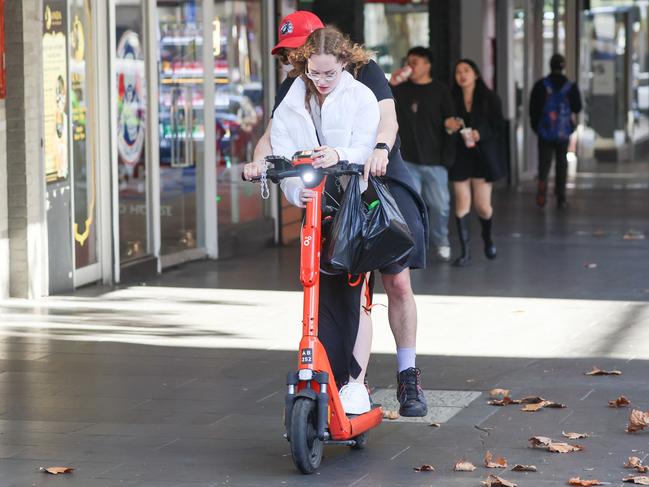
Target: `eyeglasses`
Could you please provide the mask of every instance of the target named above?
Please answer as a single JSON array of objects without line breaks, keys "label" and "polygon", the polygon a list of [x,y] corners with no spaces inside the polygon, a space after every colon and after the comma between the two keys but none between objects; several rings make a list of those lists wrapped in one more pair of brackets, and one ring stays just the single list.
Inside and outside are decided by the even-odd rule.
[{"label": "eyeglasses", "polygon": [[315,82],[321,81],[330,82],[336,79],[338,75],[342,72],[342,67],[340,71],[337,71],[332,74],[319,75],[315,75],[310,73],[309,74],[308,67],[305,67],[305,75],[311,80]]}]

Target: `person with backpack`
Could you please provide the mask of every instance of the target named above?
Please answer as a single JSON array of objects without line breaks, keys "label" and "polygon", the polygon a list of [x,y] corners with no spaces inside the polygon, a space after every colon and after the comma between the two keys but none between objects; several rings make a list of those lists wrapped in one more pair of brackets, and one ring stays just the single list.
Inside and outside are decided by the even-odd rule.
[{"label": "person with backpack", "polygon": [[561,54],[555,53],[550,60],[551,73],[536,82],[531,93],[529,110],[531,126],[538,137],[538,156],[539,160],[538,179],[538,186],[536,200],[538,206],[542,208],[546,205],[547,181],[551,166],[553,155],[556,159],[555,176],[555,185],[554,189],[558,207],[563,208],[567,207],[566,192],[567,170],[567,151],[570,137],[577,124],[577,115],[582,109],[581,97],[577,84],[569,80],[563,73],[565,66],[565,58]]}]

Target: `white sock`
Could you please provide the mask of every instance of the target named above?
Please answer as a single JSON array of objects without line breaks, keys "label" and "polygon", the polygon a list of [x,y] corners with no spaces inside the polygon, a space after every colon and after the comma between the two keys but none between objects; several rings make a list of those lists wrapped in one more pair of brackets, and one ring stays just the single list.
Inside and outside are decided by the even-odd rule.
[{"label": "white sock", "polygon": [[416,362],[416,348],[397,348],[397,352],[398,372],[402,372],[402,371],[415,366]]}]

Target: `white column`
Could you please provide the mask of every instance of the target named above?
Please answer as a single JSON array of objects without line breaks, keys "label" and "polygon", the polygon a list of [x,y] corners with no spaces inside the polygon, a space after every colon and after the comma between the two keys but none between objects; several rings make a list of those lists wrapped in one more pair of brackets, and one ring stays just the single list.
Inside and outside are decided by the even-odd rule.
[{"label": "white column", "polygon": [[7,121],[7,207],[8,219],[10,291],[11,296],[34,299],[48,294],[48,248],[45,201],[45,174],[43,150],[42,79],[42,6],[40,1],[30,1],[14,2],[5,2],[6,80],[9,87],[5,104]]},{"label": "white column", "polygon": [[109,0],[98,0],[97,6],[93,10],[95,38],[97,80],[97,133],[96,154],[98,178],[98,204],[97,208],[99,239],[99,255],[102,279],[102,284],[109,285],[115,282],[118,276],[114,276],[115,268],[115,262],[119,259],[117,246],[113,251],[115,232],[113,220],[118,221],[118,215],[113,207],[114,201],[112,196],[113,178],[114,151],[113,140],[115,127],[113,122],[114,114],[112,109],[114,78],[115,73],[112,68],[114,61],[114,38],[112,32],[113,19],[112,10],[109,11]]},{"label": "white column", "polygon": [[[205,246],[208,258],[218,258],[218,215],[216,203],[217,192],[216,161],[215,146],[216,148],[214,98],[215,89],[214,84],[214,54],[213,47],[214,27],[213,23],[214,17],[214,0],[204,0],[203,7],[203,20],[204,30],[203,35],[204,97],[204,159],[201,170],[197,172],[197,187],[201,183],[203,196],[202,200],[197,203],[202,206],[202,219],[198,219],[199,225],[204,225]],[[217,42],[221,41],[217,37]]]},{"label": "white column", "polygon": [[148,184],[147,201],[149,220],[149,229],[148,233],[151,253],[157,258],[157,271],[161,272],[160,250],[161,246],[161,191],[159,153],[159,109],[158,100],[159,86],[157,61],[158,57],[158,39],[157,32],[158,26],[156,0],[145,0],[144,11],[144,27],[147,87],[147,137],[146,144],[147,174]]}]

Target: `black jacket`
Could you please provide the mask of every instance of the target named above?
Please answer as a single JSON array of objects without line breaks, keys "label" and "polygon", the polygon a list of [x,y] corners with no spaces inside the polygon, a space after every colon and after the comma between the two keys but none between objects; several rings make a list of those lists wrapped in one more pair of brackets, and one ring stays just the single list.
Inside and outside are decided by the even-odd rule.
[{"label": "black jacket", "polygon": [[[480,138],[477,144],[480,159],[487,166],[491,181],[497,180],[506,175],[507,171],[505,124],[502,112],[502,105],[499,96],[494,92],[488,89],[481,91],[476,88],[470,116],[470,126],[479,132]],[[461,117],[466,114],[462,92],[454,91],[454,97],[457,113]],[[464,143],[457,133],[458,143]]]}]

